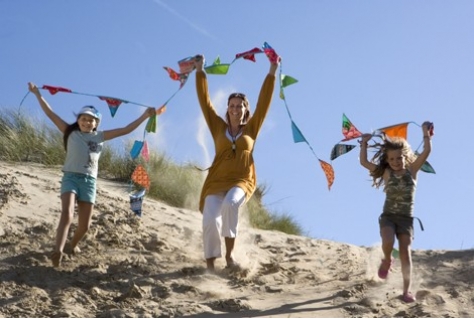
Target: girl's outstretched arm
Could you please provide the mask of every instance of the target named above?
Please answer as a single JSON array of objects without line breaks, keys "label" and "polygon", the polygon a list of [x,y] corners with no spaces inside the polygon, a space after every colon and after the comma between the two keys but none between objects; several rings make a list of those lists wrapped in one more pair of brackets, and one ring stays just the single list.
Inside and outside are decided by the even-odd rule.
[{"label": "girl's outstretched arm", "polygon": [[366,133],[361,136],[360,147],[360,157],[359,155],[360,164],[364,167],[370,171],[374,171],[377,167],[375,164],[369,161],[367,155],[367,151],[368,141],[372,138],[372,134],[370,134]]},{"label": "girl's outstretched arm", "polygon": [[35,95],[41,107],[44,112],[48,117],[58,128],[63,134],[68,126],[68,124],[55,113],[54,112],[51,107],[41,94],[38,88],[34,83],[30,82],[28,83],[29,91]]},{"label": "girl's outstretched arm", "polygon": [[114,138],[128,134],[134,130],[143,122],[147,119],[157,113],[154,107],[148,107],[142,115],[134,121],[122,128],[104,131],[104,140],[110,140]]},{"label": "girl's outstretched arm", "polygon": [[423,140],[423,150],[422,152],[417,158],[410,166],[410,170],[413,176],[416,176],[417,172],[421,169],[422,165],[425,163],[431,151],[431,137],[429,131],[430,127],[433,123],[426,121],[422,124]]}]

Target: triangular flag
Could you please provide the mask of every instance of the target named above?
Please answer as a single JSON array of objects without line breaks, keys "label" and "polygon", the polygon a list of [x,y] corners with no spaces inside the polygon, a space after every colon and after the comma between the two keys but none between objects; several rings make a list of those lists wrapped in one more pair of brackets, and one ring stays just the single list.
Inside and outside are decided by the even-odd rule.
[{"label": "triangular flag", "polygon": [[265,42],[263,46],[263,50],[266,55],[271,63],[275,64],[279,62],[280,61],[280,57],[279,56],[273,48],[266,42]]},{"label": "triangular flag", "polygon": [[142,165],[138,165],[132,174],[131,179],[136,183],[147,189],[150,187],[150,181],[148,175],[146,171],[143,167]]},{"label": "triangular flag", "polygon": [[180,73],[188,73],[192,72],[195,68],[195,57],[186,57],[188,58],[181,59],[178,63],[180,71]]},{"label": "triangular flag", "polygon": [[147,132],[156,132],[156,114],[149,118],[147,123],[145,129]]},{"label": "triangular flag", "polygon": [[237,59],[243,57],[243,58],[251,61],[256,62],[255,55],[256,53],[260,53],[264,52],[260,49],[256,47],[246,52],[236,54],[235,59]]},{"label": "triangular flag", "polygon": [[306,140],[301,132],[294,122],[292,120],[291,124],[292,128],[292,131],[294,143],[305,142],[306,142]]},{"label": "triangular flag", "polygon": [[175,71],[171,68],[167,67],[162,67],[165,69],[172,80],[179,81],[180,79],[180,75]]},{"label": "triangular flag", "polygon": [[130,194],[130,207],[133,212],[139,217],[143,216],[142,215],[142,207],[143,199],[147,190],[143,189],[133,194]]},{"label": "triangular flag", "polygon": [[423,163],[422,168],[421,166],[420,170],[427,173],[437,174],[436,173],[434,169],[428,161],[424,162],[426,163]]},{"label": "triangular flag", "polygon": [[66,88],[54,86],[44,85],[43,84],[42,89],[48,90],[51,95],[53,95],[59,92],[72,93],[72,90]]},{"label": "triangular flag", "polygon": [[114,117],[118,109],[122,102],[126,103],[128,102],[120,99],[107,97],[102,96],[98,96],[100,100],[106,101],[107,104],[111,113],[111,116]]},{"label": "triangular flag", "polygon": [[290,85],[298,82],[298,80],[292,77],[287,75],[281,74],[281,85],[283,88],[288,86]]},{"label": "triangular flag", "polygon": [[405,139],[407,139],[407,132],[408,124],[411,122],[405,122],[407,123],[403,123],[383,128],[377,130],[384,132],[387,136],[392,137],[401,137]]},{"label": "triangular flag", "polygon": [[344,113],[343,115],[342,132],[345,138],[341,141],[345,141],[356,138],[361,136],[362,134],[352,123],[347,117]]},{"label": "triangular flag", "polygon": [[136,140],[135,141],[132,148],[130,152],[132,159],[136,159],[140,154],[143,146],[145,142]]},{"label": "triangular flag", "polygon": [[328,189],[330,190],[335,178],[333,167],[328,163],[319,159],[320,164],[326,176],[328,184]]},{"label": "triangular flag", "polygon": [[141,154],[142,156],[145,160],[147,163],[149,160],[149,152],[148,145],[146,141],[144,141],[144,142]]},{"label": "triangular flag", "polygon": [[[422,171],[426,173],[429,173],[436,174],[436,173],[434,169],[428,161],[425,161],[420,169]],[[417,156],[421,155],[416,151],[415,154]]]},{"label": "triangular flag", "polygon": [[280,99],[285,100],[285,97],[283,88],[281,86],[279,95]]},{"label": "triangular flag", "polygon": [[331,152],[330,159],[333,160],[338,157],[346,153],[347,153],[356,147],[355,145],[343,144],[336,144],[333,148]]},{"label": "triangular flag", "polygon": [[205,67],[204,70],[205,68],[206,73],[210,74],[223,75],[227,74],[230,66],[230,64],[213,64],[213,65]]}]

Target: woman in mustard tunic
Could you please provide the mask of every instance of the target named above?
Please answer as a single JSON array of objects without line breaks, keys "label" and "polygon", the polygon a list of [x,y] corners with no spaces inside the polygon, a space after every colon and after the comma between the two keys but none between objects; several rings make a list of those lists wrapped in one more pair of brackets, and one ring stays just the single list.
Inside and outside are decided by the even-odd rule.
[{"label": "woman in mustard tunic", "polygon": [[256,188],[256,176],[253,155],[254,144],[270,106],[275,84],[275,75],[278,65],[271,62],[269,72],[264,81],[261,89],[254,114],[250,116],[249,102],[243,93],[232,93],[228,99],[228,104],[225,121],[218,115],[210,100],[206,75],[203,70],[204,56],[197,55],[195,60],[196,72],[196,88],[199,101],[204,117],[209,128],[215,145],[215,156],[203,186],[201,193],[199,208],[203,215],[203,233],[204,253],[208,270],[213,271],[215,259],[221,257],[221,237],[225,237],[226,254],[225,255],[227,267],[234,267],[239,265],[234,261],[232,254],[238,227],[238,216],[240,207],[251,197]]}]

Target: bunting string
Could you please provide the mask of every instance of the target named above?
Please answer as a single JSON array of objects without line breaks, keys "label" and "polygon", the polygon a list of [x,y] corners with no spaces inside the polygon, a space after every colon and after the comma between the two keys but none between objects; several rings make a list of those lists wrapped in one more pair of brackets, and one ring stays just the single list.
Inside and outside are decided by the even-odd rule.
[{"label": "bunting string", "polygon": [[[342,125],[342,133],[344,137],[341,141],[334,145],[331,151],[331,156],[330,154],[331,161],[336,159],[336,158],[349,152],[357,146],[355,145],[343,143],[353,140],[362,136],[362,132],[357,129],[355,125],[351,122],[347,116],[343,112]],[[401,137],[407,139],[409,123],[420,127],[422,126],[412,121],[406,122],[388,126],[377,129],[372,132],[372,141],[376,138],[383,140],[387,137]],[[427,173],[436,173],[431,164],[427,161],[425,161],[420,170]],[[378,149],[382,146],[381,142],[375,142],[367,147]],[[419,155],[418,149],[424,144],[422,140],[414,152],[416,156]],[[432,130],[430,134],[434,134]]]},{"label": "bunting string", "polygon": [[267,56],[271,63],[276,63],[280,62],[279,79],[280,92],[279,96],[283,101],[290,120],[293,139],[295,143],[305,142],[313,154],[318,160],[327,180],[328,188],[330,190],[335,178],[334,171],[332,165],[320,159],[317,155],[312,146],[304,136],[294,121],[291,114],[284,92],[284,88],[298,82],[298,80],[288,75],[282,74],[282,64],[280,56],[276,52],[266,41],[261,48],[256,47],[250,50],[236,54],[234,60],[229,63],[221,63],[219,55],[213,62],[212,65],[205,66],[204,69],[207,74],[226,75],[230,67],[235,61],[242,58],[256,63],[255,55],[263,53]]}]

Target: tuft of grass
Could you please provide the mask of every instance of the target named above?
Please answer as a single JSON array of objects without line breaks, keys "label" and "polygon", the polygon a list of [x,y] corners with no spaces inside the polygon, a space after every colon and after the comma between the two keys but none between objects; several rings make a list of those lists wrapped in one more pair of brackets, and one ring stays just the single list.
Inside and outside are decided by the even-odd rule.
[{"label": "tuft of grass", "polygon": [[[127,143],[128,150],[118,148],[105,143],[99,163],[99,177],[105,178],[121,182],[130,183],[132,187],[139,188],[131,182],[131,176],[138,164],[143,165],[147,170],[151,183],[147,196],[164,202],[172,206],[194,210],[198,209],[201,188],[206,174],[201,172],[192,165],[179,165],[169,160],[165,154],[158,154],[150,150],[150,159],[146,162],[142,159],[132,159],[129,153],[132,145]],[[61,132],[51,125],[41,122],[15,110],[2,108],[0,112],[0,160],[12,162],[33,162],[48,165],[63,165],[65,158],[65,154]],[[247,210],[251,226],[255,228],[280,231],[288,234],[301,235],[302,230],[289,213],[277,213],[269,211],[262,203],[263,198],[267,190],[264,185],[259,185],[254,194],[247,204]]]}]

